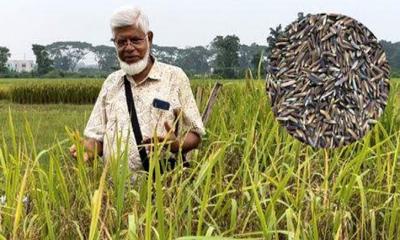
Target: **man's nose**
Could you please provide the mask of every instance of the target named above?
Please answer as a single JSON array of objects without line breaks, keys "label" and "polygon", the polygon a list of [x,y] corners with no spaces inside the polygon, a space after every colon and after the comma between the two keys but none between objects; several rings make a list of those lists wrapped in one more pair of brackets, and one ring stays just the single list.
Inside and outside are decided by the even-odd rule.
[{"label": "man's nose", "polygon": [[128,42],[127,47],[126,45],[125,50],[130,51],[132,51],[137,50],[135,46],[132,44],[130,43],[132,42]]}]

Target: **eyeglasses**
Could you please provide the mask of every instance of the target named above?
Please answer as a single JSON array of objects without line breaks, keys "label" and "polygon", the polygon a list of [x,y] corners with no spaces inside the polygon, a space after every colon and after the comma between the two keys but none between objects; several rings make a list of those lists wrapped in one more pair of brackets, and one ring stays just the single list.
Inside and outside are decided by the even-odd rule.
[{"label": "eyeglasses", "polygon": [[145,41],[148,34],[146,34],[144,38],[135,37],[131,38],[126,38],[116,39],[112,38],[111,41],[113,41],[115,44],[117,48],[121,49],[127,47],[129,43],[130,44],[134,47],[137,48],[142,46],[142,45]]}]

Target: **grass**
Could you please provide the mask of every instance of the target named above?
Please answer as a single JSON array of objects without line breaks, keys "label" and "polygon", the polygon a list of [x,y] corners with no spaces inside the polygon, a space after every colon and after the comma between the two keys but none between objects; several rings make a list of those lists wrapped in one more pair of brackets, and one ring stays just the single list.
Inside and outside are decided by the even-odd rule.
[{"label": "grass", "polygon": [[40,149],[44,149],[50,147],[58,139],[62,139],[67,138],[67,134],[65,130],[65,125],[83,132],[84,127],[92,109],[94,105],[70,105],[64,104],[60,105],[56,104],[48,104],[44,105],[36,104],[31,105],[17,104],[4,100],[0,100],[0,122],[5,124],[0,124],[0,131],[4,136],[7,143],[11,142],[11,136],[8,131],[9,127],[7,124],[9,116],[8,115],[10,109],[13,114],[13,124],[15,125],[16,135],[20,138],[25,132],[24,125],[27,120],[32,128],[33,136],[37,136],[36,140],[37,148]]},{"label": "grass", "polygon": [[[7,204],[0,206],[0,239],[177,239],[300,239],[399,239],[400,208],[399,189],[400,178],[399,169],[400,131],[398,89],[398,81],[392,81],[391,97],[383,117],[371,132],[361,140],[348,146],[332,150],[317,150],[305,145],[294,139],[283,130],[275,120],[269,106],[264,90],[264,82],[226,82],[207,126],[207,134],[199,150],[192,154],[192,167],[184,170],[181,165],[161,177],[158,167],[159,149],[155,149],[150,168],[155,170],[156,178],[139,174],[134,184],[130,185],[131,174],[127,167],[126,156],[115,158],[104,164],[99,158],[90,163],[84,163],[82,146],[78,145],[78,160],[70,159],[67,150],[72,143],[78,143],[79,136],[73,132],[65,132],[64,124],[81,132],[91,105],[25,105],[11,104],[12,114],[8,113],[7,101],[2,102],[1,115],[3,140],[0,146],[0,195],[7,195]],[[209,84],[206,88],[196,87],[195,94],[199,106],[203,108],[210,89]],[[23,203],[24,196],[29,196],[30,204]],[[24,114],[29,120],[24,122]]]}]

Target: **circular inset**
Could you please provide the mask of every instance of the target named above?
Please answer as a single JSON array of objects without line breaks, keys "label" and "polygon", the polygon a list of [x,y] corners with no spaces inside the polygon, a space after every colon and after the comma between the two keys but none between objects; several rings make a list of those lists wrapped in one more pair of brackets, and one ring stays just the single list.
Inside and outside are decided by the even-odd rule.
[{"label": "circular inset", "polygon": [[357,21],[347,16],[335,14],[315,14],[300,18],[286,27],[275,39],[271,52],[268,57],[268,67],[267,87],[273,112],[280,124],[286,128],[290,134],[301,141],[314,147],[331,148],[347,145],[361,138],[367,133],[382,114],[385,107],[389,91],[389,77],[390,69],[384,51],[373,34],[367,28]]}]

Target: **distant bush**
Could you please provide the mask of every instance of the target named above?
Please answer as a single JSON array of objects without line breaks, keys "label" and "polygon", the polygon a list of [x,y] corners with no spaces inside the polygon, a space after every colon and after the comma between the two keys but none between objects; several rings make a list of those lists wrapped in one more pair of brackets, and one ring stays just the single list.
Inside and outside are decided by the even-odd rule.
[{"label": "distant bush", "polygon": [[400,69],[391,69],[391,77],[394,78],[400,78]]},{"label": "distant bush", "polygon": [[[14,102],[24,104],[39,104],[58,103],[81,104],[91,104],[95,102],[100,91],[104,79],[93,79],[83,78],[81,79],[34,79],[7,80],[7,89],[0,88],[0,99],[8,99]],[[205,93],[210,91],[213,85],[215,80],[207,79],[202,79],[200,80],[195,80],[191,82],[191,86],[195,95],[205,95],[201,97],[204,100],[208,99],[208,95]]]},{"label": "distant bush", "polygon": [[0,88],[0,100],[7,99],[9,99],[9,95],[7,90],[5,89]]},{"label": "distant bush", "polygon": [[86,80],[81,81],[79,80],[39,80],[16,84],[10,87],[8,93],[8,97],[11,101],[19,103],[30,104],[36,103],[40,104],[55,103],[64,103],[81,104],[94,103],[97,98],[99,92],[103,81],[101,80]]},{"label": "distant bush", "polygon": [[60,70],[54,69],[47,73],[42,76],[44,78],[63,78],[65,76],[64,72]]},{"label": "distant bush", "polygon": [[4,73],[0,73],[0,78],[32,78],[34,77],[34,73],[30,72],[21,72],[21,73],[13,71],[11,71]]}]

